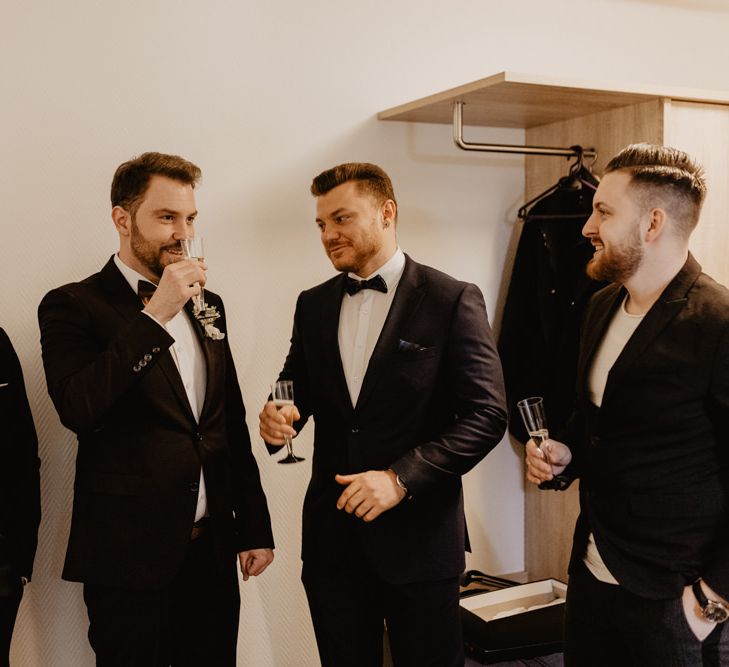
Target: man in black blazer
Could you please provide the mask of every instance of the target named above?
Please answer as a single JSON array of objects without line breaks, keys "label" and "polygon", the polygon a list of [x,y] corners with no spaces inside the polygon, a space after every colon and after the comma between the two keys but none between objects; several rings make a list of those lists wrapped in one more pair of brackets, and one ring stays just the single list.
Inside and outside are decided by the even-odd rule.
[{"label": "man in black blazer", "polygon": [[31,579],[41,513],[40,500],[40,482],[37,438],[32,416],[26,395],[21,366],[10,340],[4,330],[0,327],[0,419],[3,425],[0,495],[0,665],[8,665],[11,639],[14,625],[23,592],[23,586]]},{"label": "man in black blazer", "polygon": [[684,153],[670,148],[641,144],[629,146],[612,160],[594,198],[594,210],[583,231],[597,250],[587,269],[591,277],[613,282],[594,296],[585,315],[578,368],[577,407],[560,442],[551,440],[545,445],[551,468],[532,440],[527,445],[527,478],[535,484],[560,473],[581,479],[579,516],[574,537],[568,594],[565,656],[567,665],[695,666],[729,664],[729,498],[729,292],[705,274],[688,250],[689,237],[698,220],[706,188],[701,168]]},{"label": "man in black blazer", "polygon": [[82,582],[90,622],[89,637],[99,665],[235,665],[240,599],[235,561],[237,556],[244,579],[260,574],[273,559],[270,519],[245,421],[245,411],[227,338],[222,300],[205,289],[207,309],[198,313],[191,300],[205,285],[205,263],[196,259],[183,259],[180,240],[193,237],[196,210],[193,190],[200,176],[199,168],[178,156],[148,152],[118,167],[111,188],[112,218],[120,238],[120,250],[97,274],[47,293],[39,308],[43,357],[49,392],[63,424],[79,435],[71,530],[63,576],[68,580]]},{"label": "man in black blazer", "polygon": [[350,162],[324,172],[314,179],[311,191],[317,199],[317,222],[326,254],[341,274],[299,295],[291,344],[280,378],[293,380],[296,407],[280,409],[268,401],[260,416],[260,433],[274,451],[313,417],[316,425],[312,474],[303,509],[303,578],[323,666],[381,666],[384,618],[395,664],[444,667],[464,664],[459,614],[458,577],[465,565],[466,538],[461,478],[501,441],[506,424],[502,374],[480,289],[410,260],[398,247],[396,236],[396,203],[390,179],[377,165]]}]

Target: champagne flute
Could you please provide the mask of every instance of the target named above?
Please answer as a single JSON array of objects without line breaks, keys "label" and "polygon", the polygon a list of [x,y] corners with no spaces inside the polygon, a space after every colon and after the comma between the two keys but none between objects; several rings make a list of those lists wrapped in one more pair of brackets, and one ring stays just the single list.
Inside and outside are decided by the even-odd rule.
[{"label": "champagne flute", "polygon": [[[549,434],[544,406],[543,397],[530,397],[516,402],[526,429],[529,435],[542,454],[545,462],[551,467],[552,463],[548,444]],[[539,485],[539,489],[564,489],[571,483],[571,479],[562,475],[555,475],[552,480],[543,481]]]},{"label": "champagne flute", "polygon": [[[274,405],[279,409],[284,406],[294,406],[293,380],[280,380],[271,385],[271,394]],[[277,462],[281,464],[286,464],[299,462],[305,459],[294,455],[293,450],[292,440],[289,435],[285,435],[284,438],[288,453],[286,457]],[[292,416],[291,422],[287,416],[287,424],[292,425]]]},{"label": "champagne flute", "polygon": [[[192,238],[180,240],[182,252],[185,259],[193,259],[204,262],[204,246],[202,237],[197,236]],[[195,314],[204,313],[207,307],[204,298],[203,288],[201,286],[200,294],[192,296]],[[199,286],[200,283],[195,284]]]}]

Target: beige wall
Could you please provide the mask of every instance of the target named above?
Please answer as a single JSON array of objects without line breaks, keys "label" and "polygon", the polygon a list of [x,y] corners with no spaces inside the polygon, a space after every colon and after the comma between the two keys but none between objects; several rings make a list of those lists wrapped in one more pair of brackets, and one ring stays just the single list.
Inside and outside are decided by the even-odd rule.
[{"label": "beige wall", "polygon": [[[41,441],[44,513],[35,576],[22,605],[13,648],[15,666],[83,667],[94,664],[86,639],[87,622],[79,585],[60,581],[71,503],[75,440],[60,424],[47,397],[41,365],[35,309],[46,290],[94,272],[116,248],[117,240],[109,218],[108,189],[113,169],[123,160],[146,149],[179,153],[202,165],[205,177],[198,198],[202,234],[206,235],[210,286],[226,298],[233,345],[262,476],[269,497],[278,549],[275,563],[261,579],[243,585],[239,664],[302,667],[318,663],[299,579],[300,509],[311,461],[311,428],[296,443],[307,464],[283,468],[267,457],[256,433],[256,413],[285,355],[296,293],[332,275],[318,242],[307,184],[318,171],[346,159],[379,162],[392,174],[399,200],[401,244],[413,257],[480,285],[496,318],[503,298],[502,270],[512,242],[514,218],[523,187],[522,158],[465,154],[452,147],[449,128],[377,122],[376,111],[506,69],[556,75],[729,89],[729,48],[725,35],[729,17],[717,2],[606,0],[513,0],[509,3],[459,0],[451,2],[313,0],[306,2],[152,0],[125,2],[4,2],[0,44],[0,177],[4,290],[0,291],[1,321],[18,348]],[[466,480],[469,523],[475,550],[469,565],[495,573],[523,569],[523,494],[519,454],[505,441]],[[469,138],[519,143],[521,130],[469,130]]]}]

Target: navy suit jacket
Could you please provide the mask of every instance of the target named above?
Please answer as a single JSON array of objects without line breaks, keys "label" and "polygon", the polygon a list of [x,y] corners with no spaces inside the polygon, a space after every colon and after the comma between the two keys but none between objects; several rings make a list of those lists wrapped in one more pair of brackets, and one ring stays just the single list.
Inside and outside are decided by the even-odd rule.
[{"label": "navy suit jacket", "polygon": [[[134,589],[154,589],[168,584],[179,570],[188,547],[196,508],[201,465],[204,472],[213,542],[220,569],[234,577],[236,551],[273,546],[270,519],[245,420],[245,411],[228,341],[204,337],[199,323],[192,321],[206,359],[207,376],[206,394],[199,421],[195,419],[169,348],[174,340],[163,327],[141,312],[142,304],[111,259],[101,271],[78,283],[66,285],[47,293],[39,308],[42,350],[49,393],[64,425],[79,436],[70,537],[63,575],[68,580]],[[224,332],[227,328],[221,298],[206,289],[205,299],[223,315],[215,324]]]},{"label": "navy suit jacket", "polygon": [[581,512],[577,522],[570,569],[582,559],[590,530],[606,565],[622,586],[642,597],[664,599],[679,597],[684,586],[701,576],[722,596],[729,597],[729,356],[729,291],[702,272],[692,255],[640,323],[609,372],[601,408],[591,405],[588,395],[588,375],[595,353],[612,317],[626,295],[625,289],[614,284],[595,294],[586,313],[578,369],[578,407],[562,439],[570,446],[574,458],[566,473],[581,477],[580,492]]},{"label": "navy suit jacket", "polygon": [[[459,281],[406,257],[406,264],[390,310],[368,366],[356,406],[352,406],[342,366],[338,340],[338,325],[346,275],[341,274],[299,295],[290,349],[280,379],[293,379],[296,403],[303,418],[295,426],[299,431],[311,416],[316,424],[312,476],[304,502],[302,555],[305,567],[323,567],[346,558],[349,550],[363,548],[374,568],[386,580],[397,583],[440,579],[457,575],[465,568],[465,529],[461,477],[501,441],[507,424],[502,374],[480,290],[474,285]],[[335,508],[343,488],[333,480],[337,473],[345,474],[392,468],[405,480],[412,496],[368,524]]]}]

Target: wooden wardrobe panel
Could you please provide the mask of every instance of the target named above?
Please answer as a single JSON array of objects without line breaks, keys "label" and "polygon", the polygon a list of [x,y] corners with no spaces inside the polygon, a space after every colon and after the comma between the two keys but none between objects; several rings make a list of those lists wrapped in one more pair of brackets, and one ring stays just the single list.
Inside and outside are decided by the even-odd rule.
[{"label": "wooden wardrobe panel", "polygon": [[704,166],[708,187],[708,191],[700,220],[691,237],[690,248],[706,272],[719,282],[729,287],[729,219],[729,107],[711,104],[672,101],[666,105],[665,124],[665,143],[688,153]]}]

